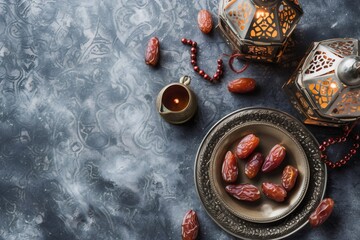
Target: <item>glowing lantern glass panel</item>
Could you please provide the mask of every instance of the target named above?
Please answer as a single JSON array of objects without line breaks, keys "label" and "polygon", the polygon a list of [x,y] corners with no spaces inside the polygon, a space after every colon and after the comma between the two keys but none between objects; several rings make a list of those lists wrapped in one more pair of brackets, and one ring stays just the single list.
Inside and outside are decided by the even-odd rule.
[{"label": "glowing lantern glass panel", "polygon": [[357,120],[360,116],[360,67],[359,44],[357,39],[332,39],[313,43],[309,50],[301,62],[296,71],[290,79],[283,87],[289,95],[293,104],[299,111],[302,115],[305,123],[321,125],[336,126]]},{"label": "glowing lantern glass panel", "polygon": [[232,49],[236,52],[244,54],[244,58],[249,59],[268,62],[279,62],[287,43],[289,37],[296,26],[303,12],[297,0],[221,0],[219,8],[219,23],[218,27]]}]

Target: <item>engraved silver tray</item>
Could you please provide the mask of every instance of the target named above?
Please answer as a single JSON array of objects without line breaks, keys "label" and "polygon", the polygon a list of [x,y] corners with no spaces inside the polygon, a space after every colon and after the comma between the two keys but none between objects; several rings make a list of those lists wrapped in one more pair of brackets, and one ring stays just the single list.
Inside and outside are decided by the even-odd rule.
[{"label": "engraved silver tray", "polygon": [[[195,183],[198,194],[203,205],[210,217],[224,230],[237,237],[245,239],[280,239],[288,236],[297,231],[307,224],[309,215],[316,207],[322,199],[325,193],[327,176],[326,170],[326,166],[320,159],[320,153],[318,150],[318,143],[313,135],[309,132],[305,126],[296,119],[286,113],[276,110],[264,108],[246,108],[234,112],[228,115],[215,124],[206,135],[199,147],[195,161]],[[236,129],[250,124],[272,126],[279,129],[292,138],[297,140],[306,156],[308,163],[309,176],[308,185],[305,192],[298,202],[285,214],[277,218],[265,218],[266,221],[261,221],[255,221],[233,211],[221,195],[219,195],[219,190],[215,187],[213,175],[214,157],[217,153],[219,144],[220,143]]]}]

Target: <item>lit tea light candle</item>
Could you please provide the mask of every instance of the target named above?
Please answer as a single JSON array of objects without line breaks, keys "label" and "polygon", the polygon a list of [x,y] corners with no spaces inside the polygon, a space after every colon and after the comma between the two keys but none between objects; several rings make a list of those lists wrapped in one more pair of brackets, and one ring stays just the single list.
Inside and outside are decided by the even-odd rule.
[{"label": "lit tea light candle", "polygon": [[182,86],[178,85],[173,85],[166,89],[166,90],[163,95],[162,102],[165,108],[171,111],[181,111],[186,108],[189,102],[189,94],[187,90]]},{"label": "lit tea light candle", "polygon": [[179,83],[173,83],[166,86],[160,91],[157,97],[156,103],[157,109],[160,115],[167,121],[174,124],[179,124],[183,123],[187,121],[193,117],[197,109],[196,97],[195,95],[188,86],[191,80],[189,76],[184,76],[180,78]]}]

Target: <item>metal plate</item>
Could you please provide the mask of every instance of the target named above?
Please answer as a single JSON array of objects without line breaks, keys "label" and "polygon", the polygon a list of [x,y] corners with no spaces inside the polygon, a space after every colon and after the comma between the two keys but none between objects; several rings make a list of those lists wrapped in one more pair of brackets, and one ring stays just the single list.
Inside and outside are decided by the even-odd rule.
[{"label": "metal plate", "polygon": [[[195,162],[195,183],[199,197],[210,217],[224,230],[237,237],[245,239],[280,239],[288,236],[295,232],[307,224],[309,215],[316,207],[324,196],[327,176],[325,164],[320,161],[320,154],[317,141],[304,125],[294,118],[286,113],[271,109],[261,108],[246,108],[232,113],[222,119],[213,126],[204,138],[199,147]],[[212,183],[211,176],[211,168],[216,148],[223,138],[239,127],[250,123],[251,122],[276,126],[286,132],[292,139],[296,139],[300,145],[307,158],[309,167],[309,184],[302,201],[289,212],[287,216],[280,217],[279,219],[265,223],[253,222],[236,215],[225,204],[223,199],[219,197]]]},{"label": "metal plate", "polygon": [[[246,220],[261,223],[270,222],[281,219],[291,213],[299,204],[305,195],[309,183],[310,171],[308,161],[306,155],[298,141],[288,132],[283,128],[270,123],[260,121],[252,122],[253,121],[236,126],[229,131],[219,140],[214,149],[210,162],[210,179],[212,187],[217,196],[222,202],[225,207],[235,215]],[[281,165],[276,169],[269,173],[260,173],[253,179],[248,179],[244,173],[246,160],[238,159],[239,175],[236,184],[245,183],[250,183],[256,186],[260,189],[263,182],[269,182],[281,184],[281,178],[283,169],[287,164],[296,167],[299,173],[295,187],[289,192],[285,201],[280,203],[271,200],[262,194],[261,198],[255,202],[250,202],[237,200],[225,191],[226,184],[222,179],[221,172],[222,164],[225,154],[229,150],[234,153],[238,142],[246,135],[252,133],[261,139],[259,145],[254,152],[260,152],[265,156],[275,144],[280,144],[286,148],[286,156]]]}]

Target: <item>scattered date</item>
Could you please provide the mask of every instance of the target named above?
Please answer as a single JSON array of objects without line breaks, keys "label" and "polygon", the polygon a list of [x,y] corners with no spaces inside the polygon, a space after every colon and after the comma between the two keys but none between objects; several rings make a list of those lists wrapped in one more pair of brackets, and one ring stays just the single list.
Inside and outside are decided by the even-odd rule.
[{"label": "scattered date", "polygon": [[236,181],[238,176],[238,171],[237,160],[233,153],[230,151],[228,151],[225,156],[222,166],[222,177],[224,181],[228,183],[232,183]]},{"label": "scattered date", "polygon": [[260,153],[256,153],[252,155],[250,159],[245,165],[245,175],[250,179],[254,178],[258,173],[264,161],[264,156]]},{"label": "scattered date", "polygon": [[159,41],[157,37],[152,37],[148,42],[148,44],[145,53],[145,63],[148,65],[153,66],[153,67],[157,65],[159,59],[160,53],[160,45]]},{"label": "scattered date", "polygon": [[247,93],[251,92],[255,89],[256,85],[256,81],[252,78],[238,78],[240,79],[236,79],[230,82],[229,83],[227,87],[228,87],[228,91],[232,92],[233,93]]},{"label": "scattered date", "polygon": [[295,185],[298,175],[298,170],[294,167],[290,165],[289,165],[285,167],[282,174],[282,185],[287,192],[291,191]]},{"label": "scattered date", "polygon": [[199,224],[196,212],[192,210],[189,210],[185,215],[183,219],[182,226],[182,240],[194,240],[197,238],[199,229]]},{"label": "scattered date", "polygon": [[269,172],[273,170],[279,166],[281,164],[285,157],[286,153],[286,148],[279,144],[276,144],[270,151],[266,158],[265,159],[264,163],[262,166],[262,172]]},{"label": "scattered date", "polygon": [[317,227],[326,221],[331,214],[333,210],[334,206],[334,202],[333,199],[329,198],[325,198],[327,199],[323,199],[315,210],[310,216],[309,218],[309,222],[312,227]]},{"label": "scattered date", "polygon": [[234,197],[240,200],[253,202],[254,201],[258,200],[260,197],[260,192],[256,186],[249,184],[240,184],[236,185],[230,185],[226,186],[225,190],[229,193]]},{"label": "scattered date", "polygon": [[266,196],[271,199],[277,202],[283,202],[285,199],[287,195],[287,193],[285,189],[280,185],[272,183],[266,182],[262,184],[262,190],[265,195]]},{"label": "scattered date", "polygon": [[248,134],[239,142],[236,148],[236,153],[237,157],[243,159],[248,157],[255,149],[259,144],[260,140],[258,137],[253,134]]},{"label": "scattered date", "polygon": [[198,19],[197,17],[198,26],[201,32],[202,32],[205,34],[206,34],[210,33],[213,27],[213,25],[212,16],[210,12],[204,9],[203,9],[198,12]]}]

